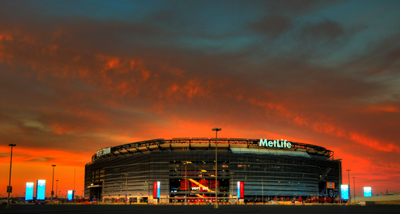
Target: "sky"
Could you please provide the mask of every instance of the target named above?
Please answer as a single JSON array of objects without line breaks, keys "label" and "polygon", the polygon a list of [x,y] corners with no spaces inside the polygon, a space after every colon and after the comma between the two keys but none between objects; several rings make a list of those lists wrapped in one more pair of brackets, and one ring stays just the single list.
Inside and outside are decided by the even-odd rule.
[{"label": "sky", "polygon": [[374,195],[383,192],[400,192],[400,44],[400,1],[357,0],[341,1],[293,0],[271,1],[88,1],[0,1],[0,172],[0,197],[5,197],[10,165],[10,143],[18,144],[13,150],[12,180],[13,194],[23,196],[25,182],[47,179],[49,195],[54,164],[59,193],[64,194],[75,185],[76,195],[81,195],[84,184],[84,167],[98,149],[139,141],[159,138],[214,137],[213,127],[220,127],[219,138],[274,138],[318,145],[333,151],[335,159],[342,159],[343,183],[348,183],[347,168],[351,177],[355,177],[357,195],[361,194],[363,186],[371,186]]}]

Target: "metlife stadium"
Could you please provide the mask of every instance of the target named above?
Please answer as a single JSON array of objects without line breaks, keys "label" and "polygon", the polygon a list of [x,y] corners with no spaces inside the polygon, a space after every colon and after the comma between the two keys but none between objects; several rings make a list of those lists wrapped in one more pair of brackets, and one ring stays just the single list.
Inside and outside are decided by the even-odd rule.
[{"label": "metlife stadium", "polygon": [[332,197],[337,197],[339,184],[341,162],[334,159],[333,151],[319,146],[283,140],[228,138],[218,138],[216,143],[215,138],[174,138],[172,139],[157,139],[138,142],[102,149],[92,156],[92,161],[85,166],[85,197],[104,201],[129,198],[130,201],[155,202],[176,202],[194,198],[205,200],[215,197],[215,148],[217,144],[217,192],[219,201],[224,202],[239,200],[248,201],[266,201],[268,197],[313,197],[317,196]]}]

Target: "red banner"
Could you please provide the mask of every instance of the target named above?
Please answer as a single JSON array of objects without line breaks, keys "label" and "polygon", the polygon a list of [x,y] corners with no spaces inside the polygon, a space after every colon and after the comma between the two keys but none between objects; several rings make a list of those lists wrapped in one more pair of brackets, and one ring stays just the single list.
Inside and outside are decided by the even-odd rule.
[{"label": "red banner", "polygon": [[239,198],[244,198],[244,182],[239,182],[240,186],[240,194]]},{"label": "red banner", "polygon": [[157,182],[155,182],[157,181],[153,182],[153,198],[158,198],[157,195]]}]

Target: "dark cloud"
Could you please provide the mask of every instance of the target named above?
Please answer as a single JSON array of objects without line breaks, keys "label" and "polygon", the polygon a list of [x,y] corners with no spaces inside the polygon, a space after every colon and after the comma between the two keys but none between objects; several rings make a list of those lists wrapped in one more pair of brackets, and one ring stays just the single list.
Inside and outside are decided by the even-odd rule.
[{"label": "dark cloud", "polygon": [[395,75],[398,79],[398,74],[400,58],[400,43],[398,39],[400,32],[395,34],[387,37],[383,40],[376,41],[370,42],[363,52],[357,55],[354,55],[351,61],[344,66],[346,69],[361,73],[364,75],[369,76],[375,74],[380,73],[384,76],[389,75]]},{"label": "dark cloud", "polygon": [[290,18],[285,16],[273,15],[269,15],[271,16],[267,16],[255,23],[250,24],[250,28],[255,31],[259,33],[268,35],[272,38],[276,38],[287,31],[291,26],[292,28],[292,22]]},{"label": "dark cloud", "polygon": [[300,1],[292,0],[288,0],[276,1],[272,0],[266,2],[269,13],[280,13],[296,15],[302,15],[325,8],[333,6],[348,1],[346,0],[335,0],[331,1],[317,0],[310,0]]},{"label": "dark cloud", "polygon": [[310,24],[308,23],[304,24],[301,30],[300,38],[303,40],[307,40],[307,42],[309,42],[317,40],[326,40],[327,43],[337,40],[341,36],[345,35],[345,31],[339,23],[329,20],[326,19],[316,24]]}]

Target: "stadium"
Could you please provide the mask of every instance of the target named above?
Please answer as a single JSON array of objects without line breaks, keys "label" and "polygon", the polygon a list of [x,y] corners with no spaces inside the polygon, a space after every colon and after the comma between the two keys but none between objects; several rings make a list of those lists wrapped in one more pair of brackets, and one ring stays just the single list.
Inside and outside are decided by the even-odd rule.
[{"label": "stadium", "polygon": [[[92,161],[85,166],[85,198],[103,201],[128,200],[132,202],[168,203],[179,202],[212,202],[216,196],[217,191],[218,202],[256,202],[267,201],[274,197],[327,197],[334,198],[339,196],[338,188],[341,180],[341,161],[334,159],[334,152],[319,146],[284,140],[262,139],[217,138],[175,138],[171,139],[156,139],[131,143],[98,150],[92,157]],[[214,170],[217,162],[217,171]]]}]

